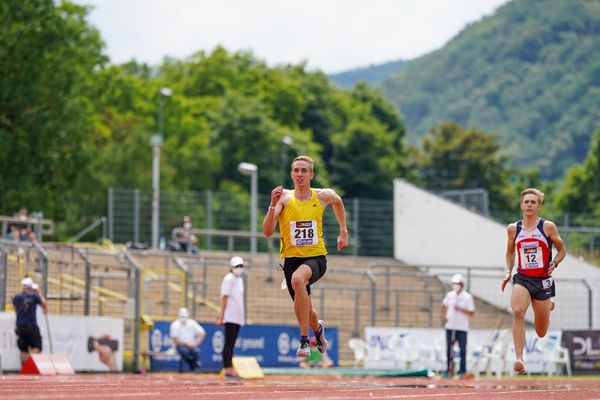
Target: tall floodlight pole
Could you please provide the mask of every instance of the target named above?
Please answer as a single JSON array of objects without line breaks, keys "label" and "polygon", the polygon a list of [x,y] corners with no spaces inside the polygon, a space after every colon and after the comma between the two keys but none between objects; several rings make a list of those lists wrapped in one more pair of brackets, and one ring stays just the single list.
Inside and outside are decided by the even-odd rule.
[{"label": "tall floodlight pole", "polygon": [[159,220],[160,198],[160,149],[164,139],[163,127],[164,101],[164,97],[171,97],[173,93],[171,89],[163,87],[159,90],[158,123],[158,133],[152,136],[150,142],[153,149],[152,168],[152,249],[159,249]]},{"label": "tall floodlight pole", "polygon": [[250,239],[250,245],[252,257],[253,261],[255,259],[257,248],[257,240],[256,236],[257,220],[257,189],[258,167],[254,164],[243,162],[238,165],[238,171],[242,174],[247,176],[251,176],[251,193],[250,216],[250,229],[252,235]]},{"label": "tall floodlight pole", "polygon": [[285,186],[286,178],[286,172],[287,156],[288,148],[293,142],[292,138],[288,136],[284,136],[281,140],[280,145],[281,143],[280,165],[279,172],[280,184],[283,188]]}]

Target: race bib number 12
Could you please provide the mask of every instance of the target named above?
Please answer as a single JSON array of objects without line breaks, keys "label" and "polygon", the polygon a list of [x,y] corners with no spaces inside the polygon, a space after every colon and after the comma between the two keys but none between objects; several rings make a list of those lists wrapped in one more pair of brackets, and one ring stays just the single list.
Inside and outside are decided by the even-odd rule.
[{"label": "race bib number 12", "polygon": [[314,245],[318,244],[317,224],[317,220],[309,220],[305,221],[290,221],[290,234],[291,244],[294,246],[307,246]]},{"label": "race bib number 12", "polygon": [[542,252],[540,247],[535,243],[523,243],[521,250],[521,260],[522,268],[527,269],[532,269],[539,268],[543,266],[542,261]]}]

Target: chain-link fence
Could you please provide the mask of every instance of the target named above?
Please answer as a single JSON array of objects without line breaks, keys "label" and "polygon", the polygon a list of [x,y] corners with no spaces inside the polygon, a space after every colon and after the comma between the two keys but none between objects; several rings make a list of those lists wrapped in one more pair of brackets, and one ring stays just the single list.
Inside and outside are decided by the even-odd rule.
[{"label": "chain-link fence", "polygon": [[[250,223],[249,195],[242,193],[208,192],[184,192],[175,194],[161,193],[159,220],[159,235],[162,250],[167,247],[169,241],[173,239],[173,229],[181,227],[182,216],[188,216],[192,218],[194,228],[210,230],[249,231]],[[347,252],[353,255],[369,255],[389,257],[393,255],[393,209],[391,200],[355,199],[344,199],[350,238],[350,245]],[[151,226],[152,204],[150,191],[123,189],[110,189],[108,195],[108,236],[113,242],[122,243],[130,242],[151,244]],[[326,210],[323,220],[324,240],[332,246],[336,243],[339,230],[333,210]],[[215,237],[204,234],[196,245],[203,250],[227,250],[229,243],[225,237]],[[258,225],[260,226],[268,207],[270,198],[258,195]],[[249,241],[236,241],[236,251],[248,251],[251,245]],[[258,251],[266,251],[266,243],[259,244]]]},{"label": "chain-link fence", "polygon": [[[168,248],[174,229],[181,227],[182,216],[192,216],[194,228],[204,230],[250,231],[250,201],[248,193],[218,192],[201,192],[161,193],[159,235],[162,249]],[[393,257],[393,200],[346,198],[344,201],[347,213],[347,221],[350,237],[350,245],[346,252],[356,256],[370,256]],[[110,189],[108,193],[107,222],[108,237],[114,242],[121,243],[133,242],[149,245],[151,241],[151,216],[152,212],[151,191],[132,189]],[[578,213],[550,214],[543,216],[556,223],[570,254],[582,257],[593,262],[600,263],[600,218]],[[486,215],[487,201],[481,193],[461,193],[457,194],[449,193],[447,197]],[[202,234],[197,245],[201,250],[231,250],[230,238],[224,236],[216,237],[209,234]],[[324,213],[324,240],[332,246],[336,243],[338,228],[334,213],[330,209]],[[489,210],[489,216],[506,225],[520,218],[519,209],[511,211]],[[269,197],[258,195],[258,227],[262,222],[269,203]],[[239,251],[249,251],[250,240],[236,240],[234,250]],[[258,243],[258,251],[268,251],[267,242]]]}]

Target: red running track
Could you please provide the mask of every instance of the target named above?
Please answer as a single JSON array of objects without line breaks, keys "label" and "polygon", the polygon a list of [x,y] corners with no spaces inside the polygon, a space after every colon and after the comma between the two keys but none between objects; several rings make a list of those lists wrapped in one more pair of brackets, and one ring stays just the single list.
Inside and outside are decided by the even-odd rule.
[{"label": "red running track", "polygon": [[27,400],[50,399],[60,400],[83,399],[87,400],[106,399],[132,400],[147,399],[177,400],[182,399],[241,399],[245,400],[290,399],[310,400],[315,399],[456,399],[558,399],[562,400],[577,399],[600,399],[600,379],[586,378],[516,378],[508,380],[485,379],[473,380],[462,380],[415,378],[363,378],[332,376],[268,376],[263,379],[242,381],[226,380],[214,374],[109,374],[80,374],[68,376],[0,375],[0,400]]}]

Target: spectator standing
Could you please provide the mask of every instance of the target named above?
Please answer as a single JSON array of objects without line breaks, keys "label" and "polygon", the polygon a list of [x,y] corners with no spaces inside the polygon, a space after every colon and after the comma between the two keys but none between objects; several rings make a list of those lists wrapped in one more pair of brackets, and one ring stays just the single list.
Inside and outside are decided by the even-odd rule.
[{"label": "spectator standing", "polygon": [[40,353],[42,350],[42,340],[36,316],[36,312],[38,304],[46,313],[46,301],[43,295],[37,286],[30,277],[25,277],[22,281],[22,292],[15,295],[13,299],[13,305],[16,315],[16,324],[17,344],[20,351],[20,358],[22,365],[31,353]]},{"label": "spectator standing", "polygon": [[447,347],[447,374],[453,371],[453,347],[455,342],[458,342],[460,350],[460,377],[464,378],[466,371],[467,345],[467,335],[469,328],[470,317],[474,316],[475,310],[473,296],[464,289],[464,277],[460,274],[455,274],[451,279],[453,290],[447,293],[442,302],[442,314],[445,323]]},{"label": "spectator standing", "polygon": [[223,358],[224,374],[225,378],[238,378],[236,371],[234,371],[232,362],[235,343],[241,327],[245,324],[244,297],[244,286],[242,277],[244,266],[244,261],[242,257],[235,256],[230,259],[229,264],[230,271],[224,276],[221,286],[221,311],[217,323],[219,325],[224,325],[225,342],[223,350]]}]

